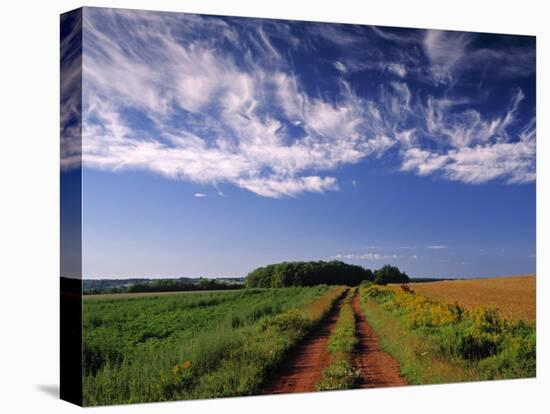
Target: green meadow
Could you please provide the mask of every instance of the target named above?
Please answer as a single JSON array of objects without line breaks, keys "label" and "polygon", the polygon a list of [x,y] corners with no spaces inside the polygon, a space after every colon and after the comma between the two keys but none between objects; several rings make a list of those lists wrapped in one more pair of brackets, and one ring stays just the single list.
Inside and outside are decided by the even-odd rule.
[{"label": "green meadow", "polygon": [[249,289],[236,291],[195,293],[184,293],[135,297],[105,298],[86,297],[84,301],[83,321],[84,343],[84,405],[96,405],[257,394],[270,369],[281,361],[292,346],[296,343],[322,318],[342,292],[342,288],[330,288],[323,285],[314,287],[296,287],[281,289]]}]

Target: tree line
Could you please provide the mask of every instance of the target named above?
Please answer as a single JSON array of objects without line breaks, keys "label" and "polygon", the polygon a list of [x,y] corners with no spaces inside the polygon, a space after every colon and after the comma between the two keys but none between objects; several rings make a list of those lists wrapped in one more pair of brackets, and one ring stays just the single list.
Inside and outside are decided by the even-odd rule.
[{"label": "tree line", "polygon": [[121,293],[169,292],[188,291],[225,290],[239,289],[244,286],[240,280],[234,282],[226,279],[189,278],[182,278],[178,279],[147,279],[115,280],[119,283],[112,283],[94,280],[85,282],[89,282],[84,287],[83,294]]},{"label": "tree line", "polygon": [[397,283],[409,283],[409,277],[396,266],[386,265],[375,271],[358,265],[348,264],[337,260],[331,261],[285,262],[269,265],[255,269],[245,277],[245,287],[273,288],[295,286],[310,286],[322,284],[356,286],[365,281],[378,284]]}]

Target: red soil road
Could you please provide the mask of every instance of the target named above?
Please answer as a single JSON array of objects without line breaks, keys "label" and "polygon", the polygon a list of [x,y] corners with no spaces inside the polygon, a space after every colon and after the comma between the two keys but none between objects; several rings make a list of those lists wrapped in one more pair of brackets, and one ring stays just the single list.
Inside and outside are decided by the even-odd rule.
[{"label": "red soil road", "polygon": [[372,388],[385,387],[402,386],[407,384],[406,380],[401,376],[398,363],[395,359],[385,352],[381,350],[378,338],[369,324],[360,306],[359,297],[358,292],[352,300],[351,304],[356,316],[356,332],[358,336],[359,343],[354,352],[353,365],[361,371],[361,378],[357,385],[358,388]]},{"label": "red soil road", "polygon": [[324,369],[330,364],[330,355],[327,348],[329,338],[337,322],[343,300],[343,296],[333,307],[331,311],[314,332],[307,337],[290,355],[274,374],[273,378],[263,390],[267,394],[295,393],[315,391],[315,384],[321,379]]}]

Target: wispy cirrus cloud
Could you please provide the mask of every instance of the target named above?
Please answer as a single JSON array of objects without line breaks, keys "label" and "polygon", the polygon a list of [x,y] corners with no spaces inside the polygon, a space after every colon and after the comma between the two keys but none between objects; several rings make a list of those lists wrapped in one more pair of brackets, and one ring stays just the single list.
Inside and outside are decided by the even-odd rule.
[{"label": "wispy cirrus cloud", "polygon": [[[498,179],[514,184],[534,181],[536,128],[533,110],[523,109],[525,92],[517,87],[504,104],[497,104],[486,111],[466,98],[453,96],[448,85],[457,85],[462,70],[471,70],[473,60],[481,59],[474,46],[475,35],[453,32],[395,30],[354,26],[256,20],[106,9],[86,9],[84,23],[83,163],[86,167],[110,170],[146,170],[173,179],[215,185],[226,182],[264,197],[293,197],[305,192],[338,191],[338,169],[394,153],[399,156],[398,171],[476,184]],[[383,73],[379,86],[366,91],[352,77],[353,73]],[[331,67],[330,75],[309,74],[295,63],[294,56],[307,56],[320,68]],[[502,59],[503,52],[494,50],[486,59]],[[336,58],[329,59],[321,53],[325,45]],[[64,166],[70,169],[71,157],[63,157]],[[431,88],[423,89],[427,78]]]},{"label": "wispy cirrus cloud", "polygon": [[389,254],[376,253],[370,252],[364,252],[362,253],[355,253],[337,254],[332,256],[331,259],[336,260],[347,260],[370,261],[390,261],[399,259],[402,260],[417,260],[419,256],[415,254],[411,255]]},{"label": "wispy cirrus cloud", "polygon": [[378,261],[395,259],[403,257],[403,256],[393,254],[391,255],[375,253],[362,253],[358,254],[338,254],[331,257],[334,259],[346,259],[363,260],[367,260]]},{"label": "wispy cirrus cloud", "polygon": [[401,78],[404,78],[407,74],[407,70],[405,65],[401,63],[390,63],[386,65],[385,64],[386,69],[390,72],[396,75]]},{"label": "wispy cirrus cloud", "polygon": [[[294,196],[305,191],[318,192],[339,189],[335,177],[310,173],[317,171],[330,171],[343,164],[356,163],[371,153],[382,151],[393,144],[384,136],[376,136],[369,133],[368,119],[363,116],[363,102],[345,81],[339,80],[337,100],[331,101],[305,93],[297,77],[283,64],[269,68],[248,57],[225,54],[216,47],[216,42],[231,40],[239,36],[238,30],[220,22],[222,36],[211,34],[210,42],[191,38],[182,43],[174,35],[162,16],[141,12],[91,10],[85,25],[86,31],[84,76],[86,87],[84,123],[85,161],[86,166],[104,169],[147,169],[171,178],[204,183],[228,182],[266,197]],[[259,25],[255,28],[261,41],[250,45],[276,61],[281,57]],[[152,123],[147,133],[130,126],[127,112],[136,108]],[[106,30],[119,19],[128,23],[116,28],[116,43]],[[199,25],[202,30],[206,22],[194,15],[189,26]],[[144,50],[141,45],[156,42],[158,47]],[[236,59],[244,57],[245,62],[237,64]],[[178,128],[180,121],[185,127]]]},{"label": "wispy cirrus cloud", "polygon": [[422,45],[427,56],[430,62],[430,69],[436,83],[448,83],[453,81],[453,74],[454,70],[460,63],[466,54],[466,50],[468,46],[473,40],[472,34],[464,32],[459,32],[436,30],[427,30],[424,35]]}]

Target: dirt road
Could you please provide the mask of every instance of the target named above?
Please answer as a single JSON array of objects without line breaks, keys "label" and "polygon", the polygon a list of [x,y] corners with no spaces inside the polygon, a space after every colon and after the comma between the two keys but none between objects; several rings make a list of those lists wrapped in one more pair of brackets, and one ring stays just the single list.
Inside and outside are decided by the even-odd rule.
[{"label": "dirt road", "polygon": [[354,366],[361,371],[361,379],[357,385],[358,388],[371,388],[397,386],[407,385],[406,380],[400,375],[399,366],[396,360],[380,348],[378,338],[369,324],[360,306],[359,297],[357,293],[352,301],[352,307],[356,315],[356,332],[359,339],[359,343],[355,350],[353,362]]},{"label": "dirt road", "polygon": [[[330,364],[330,355],[327,349],[328,340],[337,322],[342,304],[342,298],[333,308],[325,319],[290,355],[274,374],[271,380],[264,388],[264,393],[269,394],[307,392],[315,391],[315,384],[321,379],[324,369]],[[353,365],[361,371],[361,378],[355,387],[360,388],[369,388],[407,385],[406,380],[400,375],[397,361],[387,353],[381,350],[378,338],[368,323],[360,306],[358,293],[356,294],[351,303],[356,316],[356,331],[359,341],[353,356]]]},{"label": "dirt road", "polygon": [[320,380],[324,370],[328,365],[330,361],[330,355],[327,349],[328,340],[338,319],[343,298],[341,298],[333,307],[331,311],[314,332],[311,333],[291,354],[274,375],[272,380],[265,388],[265,394],[293,393],[314,391],[316,382]]}]

